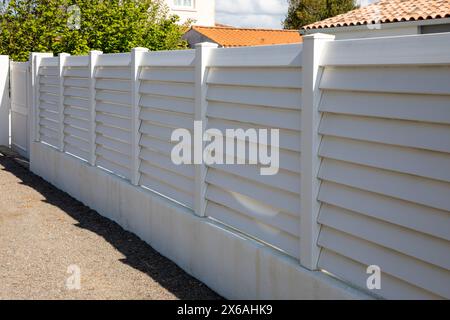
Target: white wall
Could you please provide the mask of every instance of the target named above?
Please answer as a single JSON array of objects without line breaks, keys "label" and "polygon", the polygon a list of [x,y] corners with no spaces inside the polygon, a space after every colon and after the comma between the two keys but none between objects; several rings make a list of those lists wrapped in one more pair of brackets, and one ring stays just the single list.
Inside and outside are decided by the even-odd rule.
[{"label": "white wall", "polygon": [[171,13],[179,16],[183,22],[189,19],[195,20],[194,24],[204,26],[215,26],[215,0],[193,0],[194,4],[193,8],[180,8],[174,5],[174,0],[164,0],[171,10]]}]

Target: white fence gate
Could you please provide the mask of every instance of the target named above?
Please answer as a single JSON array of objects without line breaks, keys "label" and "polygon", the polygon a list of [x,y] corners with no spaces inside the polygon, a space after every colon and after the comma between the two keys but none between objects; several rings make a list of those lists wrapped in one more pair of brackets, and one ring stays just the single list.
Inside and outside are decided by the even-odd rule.
[{"label": "white fence gate", "polygon": [[24,157],[29,158],[29,130],[30,126],[28,114],[29,114],[30,98],[29,86],[30,76],[29,62],[16,62],[10,61],[10,78],[11,88],[10,92],[11,110],[11,147]]}]

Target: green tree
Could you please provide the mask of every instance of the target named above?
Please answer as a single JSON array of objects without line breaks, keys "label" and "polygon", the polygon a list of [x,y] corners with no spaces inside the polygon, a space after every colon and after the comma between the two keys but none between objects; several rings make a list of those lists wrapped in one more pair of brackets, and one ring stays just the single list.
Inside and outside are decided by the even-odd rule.
[{"label": "green tree", "polygon": [[166,50],[186,48],[186,42],[180,38],[188,26],[178,24],[178,17],[169,15],[165,6],[158,0],[11,0],[0,0],[0,54],[6,54],[16,61],[27,61],[30,52],[65,52],[75,55],[87,54],[91,50],[100,50],[106,53],[128,52],[134,47],[145,47],[151,50]]},{"label": "green tree", "polygon": [[287,15],[284,21],[284,27],[287,29],[299,29],[303,26],[347,12],[356,8],[355,1],[353,0],[289,0],[289,7]]}]

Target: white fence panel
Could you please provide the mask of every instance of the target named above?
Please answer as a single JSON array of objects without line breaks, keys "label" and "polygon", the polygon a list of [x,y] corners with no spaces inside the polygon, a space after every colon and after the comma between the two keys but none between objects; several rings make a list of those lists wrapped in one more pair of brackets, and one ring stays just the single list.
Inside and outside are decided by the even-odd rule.
[{"label": "white fence panel", "polygon": [[88,161],[90,157],[90,109],[92,108],[90,100],[90,77],[88,64],[89,60],[88,56],[66,57],[63,72],[63,86],[64,122],[64,151]]},{"label": "white fence panel", "polygon": [[[34,138],[85,160],[127,180],[119,182],[151,190],[192,209],[195,214],[218,221],[234,231],[282,251],[310,270],[323,270],[367,292],[367,267],[374,264],[381,268],[381,289],[374,292],[386,298],[450,298],[450,56],[448,48],[450,34],[358,40],[333,41],[331,36],[317,35],[306,38],[304,45],[295,45],[224,49],[203,45],[194,50],[166,52],[149,52],[136,48],[133,53],[113,54],[92,53],[89,57],[35,57],[32,65]],[[173,129],[184,128],[193,133],[194,121],[203,120],[205,129],[279,129],[279,172],[272,176],[260,175],[263,165],[249,165],[249,152],[252,147],[261,148],[256,139],[244,139],[246,153],[238,158],[248,163],[230,165],[174,164],[171,158]],[[145,219],[146,207],[126,222],[133,228]],[[218,155],[235,163],[238,159],[234,152],[226,150]],[[227,136],[224,143],[234,141],[234,137]],[[270,139],[265,146],[275,147]],[[133,203],[130,207],[137,209],[140,205]]]},{"label": "white fence panel", "polygon": [[59,77],[58,64],[59,59],[56,57],[45,57],[41,59],[41,64],[39,68],[37,85],[38,101],[37,119],[38,127],[38,140],[46,143],[54,147],[59,148],[60,146],[60,130],[61,126],[59,113],[60,109]]},{"label": "white fence panel", "polygon": [[[323,63],[333,64],[325,67],[320,83],[322,94],[319,110],[323,115],[319,131],[323,138],[319,153],[323,160],[319,175],[322,182],[319,197],[322,204],[318,221],[322,226],[318,243],[322,248],[318,266],[365,289],[367,278],[366,269],[370,264],[379,266],[382,272],[381,289],[377,292],[386,298],[450,298],[450,124],[450,61],[445,65],[433,66],[433,57],[421,57],[421,62],[407,65],[396,60],[395,65],[389,66],[389,57],[393,50],[400,50],[396,44],[375,58],[385,62],[374,65],[352,63],[339,55],[347,54],[339,49],[345,44],[336,41],[337,51],[333,53],[334,43],[329,43],[327,56]],[[370,43],[370,39],[352,43],[355,50]],[[428,48],[418,48],[417,55]],[[412,54],[403,47],[404,55]]]},{"label": "white fence panel", "polygon": [[[301,45],[281,46],[278,52],[280,56],[287,57],[282,66],[278,56],[261,53],[258,57],[262,62],[259,66],[254,63],[251,67],[235,67],[228,59],[228,52],[238,63],[248,56],[255,48],[241,49],[217,49],[217,55],[208,65],[207,88],[207,109],[208,127],[222,130],[234,128],[280,129],[280,171],[274,176],[265,176],[260,174],[261,165],[249,165],[249,150],[253,147],[258,148],[256,141],[244,140],[246,154],[242,158],[247,164],[234,165],[220,164],[210,165],[206,176],[207,188],[206,196],[207,202],[206,215],[214,218],[233,228],[282,250],[294,257],[299,257],[300,235],[300,165],[301,101],[302,73],[300,61]],[[224,154],[220,155],[223,159],[237,163],[237,155],[227,150]],[[226,136],[226,140],[235,140],[230,136]],[[269,146],[273,149],[269,136]],[[297,56],[290,55],[295,51]]]},{"label": "white fence panel", "polygon": [[[175,165],[171,160],[171,152],[176,143],[171,141],[172,131],[179,128],[187,129],[193,134],[195,95],[195,81],[193,59],[196,51],[184,51],[184,57],[180,57],[179,52],[167,52],[163,55],[159,52],[153,52],[145,53],[142,59],[143,63],[139,74],[140,114],[139,112],[141,140],[139,144],[141,149],[139,170],[140,176],[139,184],[173,199],[182,204],[194,208],[194,177],[195,173],[194,166],[189,164]],[[172,61],[167,65],[166,61]]]},{"label": "white fence panel", "polygon": [[[96,112],[96,164],[131,181],[131,145],[132,141],[131,122],[131,70],[129,66],[130,54],[125,55],[121,54],[111,54],[109,55],[99,55],[98,62],[95,73],[95,88],[96,92],[95,99],[96,104],[95,108]],[[117,64],[112,64],[114,60]]]}]

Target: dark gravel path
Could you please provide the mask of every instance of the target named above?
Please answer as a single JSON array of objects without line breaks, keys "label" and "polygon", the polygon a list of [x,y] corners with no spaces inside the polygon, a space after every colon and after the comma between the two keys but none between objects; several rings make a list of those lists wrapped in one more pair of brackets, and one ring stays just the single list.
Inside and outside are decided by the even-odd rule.
[{"label": "dark gravel path", "polygon": [[[29,171],[10,156],[0,153],[0,299],[216,299],[221,298],[202,283],[191,277],[169,260],[163,257],[136,236],[122,229],[119,225],[99,215],[65,193],[57,189]],[[81,290],[69,290],[66,285],[66,280],[72,275],[67,271],[70,265],[78,266],[81,273]]]}]

